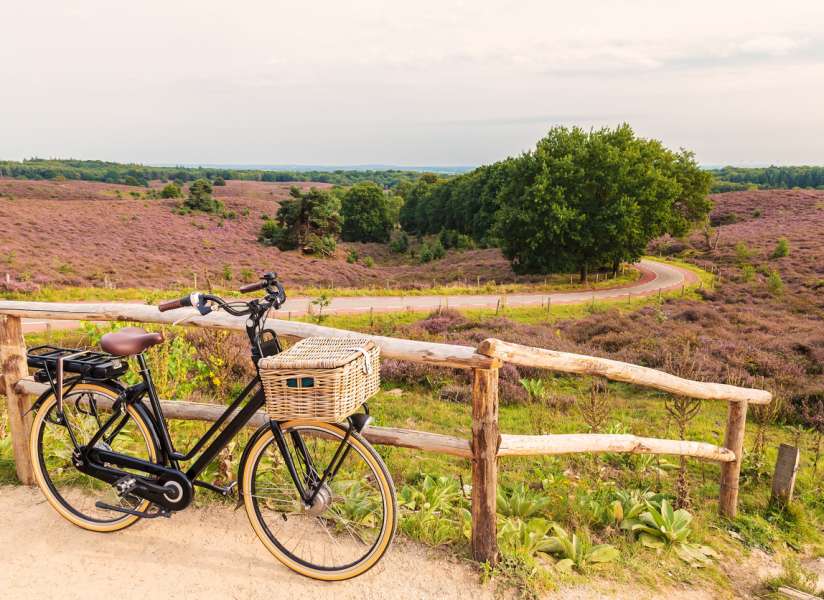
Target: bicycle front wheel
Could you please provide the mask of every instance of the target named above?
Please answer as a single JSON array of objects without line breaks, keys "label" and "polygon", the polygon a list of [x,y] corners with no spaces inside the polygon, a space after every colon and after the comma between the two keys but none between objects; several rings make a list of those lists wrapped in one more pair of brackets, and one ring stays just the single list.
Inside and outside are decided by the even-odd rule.
[{"label": "bicycle front wheel", "polygon": [[[311,486],[337,456],[343,456],[340,468],[320,488],[311,506],[307,506],[300,497],[283,455],[271,430],[259,437],[251,448],[241,477],[244,505],[252,527],[268,550],[287,567],[305,576],[323,580],[344,580],[360,575],[375,565],[387,550],[396,530],[397,508],[392,480],[381,458],[361,436],[353,432],[346,439],[346,430],[335,424],[305,420],[295,420],[281,424],[286,446],[302,485]],[[311,467],[307,469],[304,451]]]}]

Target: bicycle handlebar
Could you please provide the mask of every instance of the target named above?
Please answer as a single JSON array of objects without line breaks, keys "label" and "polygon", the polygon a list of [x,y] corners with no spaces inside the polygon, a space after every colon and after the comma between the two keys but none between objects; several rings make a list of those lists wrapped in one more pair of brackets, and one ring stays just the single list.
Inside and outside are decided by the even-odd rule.
[{"label": "bicycle handlebar", "polygon": [[265,289],[267,285],[267,281],[261,281],[253,283],[241,287],[239,290],[242,293],[246,293],[255,291]]},{"label": "bicycle handlebar", "polygon": [[[253,300],[246,303],[246,309],[239,309],[232,306],[221,298],[208,294],[201,294],[196,292],[176,300],[167,301],[158,305],[158,311],[164,312],[185,307],[196,307],[203,316],[212,310],[207,303],[213,302],[230,314],[237,316],[242,316],[250,314],[261,305],[259,300]],[[260,281],[243,286],[240,291],[244,293],[264,289],[268,292],[265,301],[269,302],[265,309],[272,307],[278,309],[286,300],[285,291],[274,273],[267,273],[262,276]]]},{"label": "bicycle handlebar", "polygon": [[176,300],[172,300],[164,302],[157,306],[160,312],[165,312],[170,310],[174,310],[179,308],[192,306],[192,296],[195,296],[197,294],[191,294],[193,295],[186,296]]}]

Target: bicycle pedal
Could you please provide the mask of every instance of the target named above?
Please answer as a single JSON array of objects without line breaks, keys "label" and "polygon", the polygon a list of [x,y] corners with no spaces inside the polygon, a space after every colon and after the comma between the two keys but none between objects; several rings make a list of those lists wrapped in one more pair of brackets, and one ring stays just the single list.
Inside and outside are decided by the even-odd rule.
[{"label": "bicycle pedal", "polygon": [[135,477],[131,476],[124,476],[116,481],[113,485],[117,493],[121,497],[131,492],[135,489],[137,485],[137,481]]},{"label": "bicycle pedal", "polygon": [[160,517],[171,518],[171,512],[166,510],[160,509],[156,512],[151,513],[147,511],[138,511],[122,507],[112,505],[99,501],[95,503],[96,508],[142,517],[140,518],[151,519]]}]

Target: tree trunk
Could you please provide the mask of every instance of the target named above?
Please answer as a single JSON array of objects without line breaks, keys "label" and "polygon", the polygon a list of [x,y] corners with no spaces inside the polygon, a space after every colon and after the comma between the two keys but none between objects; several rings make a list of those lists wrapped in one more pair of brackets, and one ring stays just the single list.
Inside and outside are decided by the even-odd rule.
[{"label": "tree trunk", "polygon": [[582,264],[580,268],[580,282],[585,284],[588,280],[588,265],[586,264]]},{"label": "tree trunk", "polygon": [[620,261],[616,259],[616,260],[613,261],[612,270],[612,278],[614,279],[617,277],[618,271],[620,265]]}]

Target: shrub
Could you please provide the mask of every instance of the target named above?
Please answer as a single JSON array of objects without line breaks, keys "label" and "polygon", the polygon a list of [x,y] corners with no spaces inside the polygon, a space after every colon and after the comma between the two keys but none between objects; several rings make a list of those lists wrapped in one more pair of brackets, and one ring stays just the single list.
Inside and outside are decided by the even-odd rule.
[{"label": "shrub", "polygon": [[319,235],[311,232],[307,237],[304,249],[310,253],[327,257],[335,253],[337,243],[333,235]]},{"label": "shrub", "polygon": [[273,220],[267,219],[262,226],[257,240],[265,245],[274,246],[282,250],[287,250],[294,249],[296,246],[288,234],[286,229]]},{"label": "shrub", "polygon": [[440,232],[438,240],[445,249],[468,249],[474,247],[474,243],[472,238],[455,230],[449,229],[444,229]]},{"label": "shrub", "polygon": [[392,239],[389,246],[391,251],[397,253],[401,254],[405,253],[409,250],[410,242],[408,234],[404,231],[402,231],[393,239]]},{"label": "shrub", "polygon": [[780,274],[777,270],[772,270],[769,274],[767,281],[767,287],[770,293],[774,295],[782,295],[784,288],[784,284]]},{"label": "shrub", "polygon": [[427,263],[433,260],[437,260],[443,258],[445,255],[445,249],[439,240],[436,240],[431,243],[425,243],[422,247],[420,253],[420,263]]},{"label": "shrub", "polygon": [[753,252],[745,242],[738,242],[735,246],[735,250],[737,261],[741,264],[745,263],[753,256]]},{"label": "shrub", "polygon": [[776,246],[773,251],[771,255],[772,259],[780,258],[788,256],[790,252],[789,243],[786,238],[782,237],[777,242]]},{"label": "shrub", "polygon": [[372,268],[375,264],[373,258],[370,256],[366,256],[363,262],[364,266],[368,268]]},{"label": "shrub", "polygon": [[146,184],[145,180],[142,180],[130,175],[124,178],[123,184],[129,186],[145,186]]},{"label": "shrub", "polygon": [[223,208],[222,203],[212,197],[212,187],[209,181],[205,179],[199,179],[190,184],[188,196],[184,203],[185,208],[211,213],[221,212]]},{"label": "shrub", "polygon": [[225,186],[226,184],[225,180],[221,177],[216,177],[213,181],[213,185],[216,186]]},{"label": "shrub", "polygon": [[358,252],[355,250],[350,250],[348,254],[347,255],[347,262],[351,264],[354,264],[358,262],[359,256]]},{"label": "shrub", "polygon": [[160,196],[165,199],[175,198],[179,198],[183,196],[180,186],[175,183],[169,183],[163,187],[160,193]]},{"label": "shrub", "polygon": [[748,264],[741,267],[741,278],[742,282],[751,282],[755,277],[756,272],[755,268],[751,265]]}]

